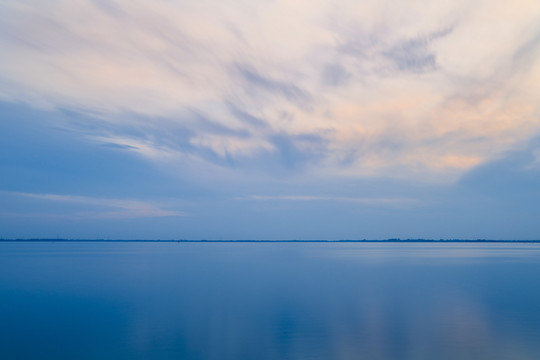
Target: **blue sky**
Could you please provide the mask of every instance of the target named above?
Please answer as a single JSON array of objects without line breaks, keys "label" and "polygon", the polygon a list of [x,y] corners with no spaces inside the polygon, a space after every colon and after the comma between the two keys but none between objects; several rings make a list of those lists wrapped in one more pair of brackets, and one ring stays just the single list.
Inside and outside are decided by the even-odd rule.
[{"label": "blue sky", "polygon": [[453,238],[538,239],[540,234],[540,4],[536,1],[406,1],[89,1],[7,1],[0,6],[0,238],[29,237],[184,239],[324,239]]}]

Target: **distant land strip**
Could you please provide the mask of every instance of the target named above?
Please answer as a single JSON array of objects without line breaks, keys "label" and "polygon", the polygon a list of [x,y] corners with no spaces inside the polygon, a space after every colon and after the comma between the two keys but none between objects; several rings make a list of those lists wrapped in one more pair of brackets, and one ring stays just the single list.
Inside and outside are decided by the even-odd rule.
[{"label": "distant land strip", "polygon": [[110,239],[76,239],[54,238],[28,238],[6,239],[0,238],[0,242],[122,242],[167,243],[540,243],[540,240],[504,240],[482,239],[404,239],[394,238],[378,240],[361,239],[353,240],[324,240],[320,239],[302,240],[210,240],[164,239],[157,239],[153,240],[147,239],[134,239],[130,240]]}]

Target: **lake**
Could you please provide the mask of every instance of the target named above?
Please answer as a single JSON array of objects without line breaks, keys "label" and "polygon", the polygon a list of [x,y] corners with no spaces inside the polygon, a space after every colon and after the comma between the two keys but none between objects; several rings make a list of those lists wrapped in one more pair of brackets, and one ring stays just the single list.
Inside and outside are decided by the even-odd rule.
[{"label": "lake", "polygon": [[243,243],[0,242],[0,359],[183,359],[401,359],[475,359],[540,359],[540,244],[477,243]]}]

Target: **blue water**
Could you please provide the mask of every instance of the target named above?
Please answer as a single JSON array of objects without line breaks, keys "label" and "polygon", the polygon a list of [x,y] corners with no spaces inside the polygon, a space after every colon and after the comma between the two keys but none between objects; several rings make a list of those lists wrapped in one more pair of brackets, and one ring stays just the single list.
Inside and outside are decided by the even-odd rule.
[{"label": "blue water", "polygon": [[0,359],[11,359],[381,359],[540,359],[540,244],[442,244],[304,243],[0,243]]}]

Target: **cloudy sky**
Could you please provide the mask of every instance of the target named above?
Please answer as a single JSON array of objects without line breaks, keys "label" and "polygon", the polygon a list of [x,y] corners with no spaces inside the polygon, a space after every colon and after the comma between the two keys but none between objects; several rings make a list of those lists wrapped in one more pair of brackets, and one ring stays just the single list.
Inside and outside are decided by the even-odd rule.
[{"label": "cloudy sky", "polygon": [[0,9],[0,237],[47,237],[137,239],[316,239],[453,238],[540,239],[540,3],[536,0],[484,0],[426,1],[211,0],[3,0]]}]

